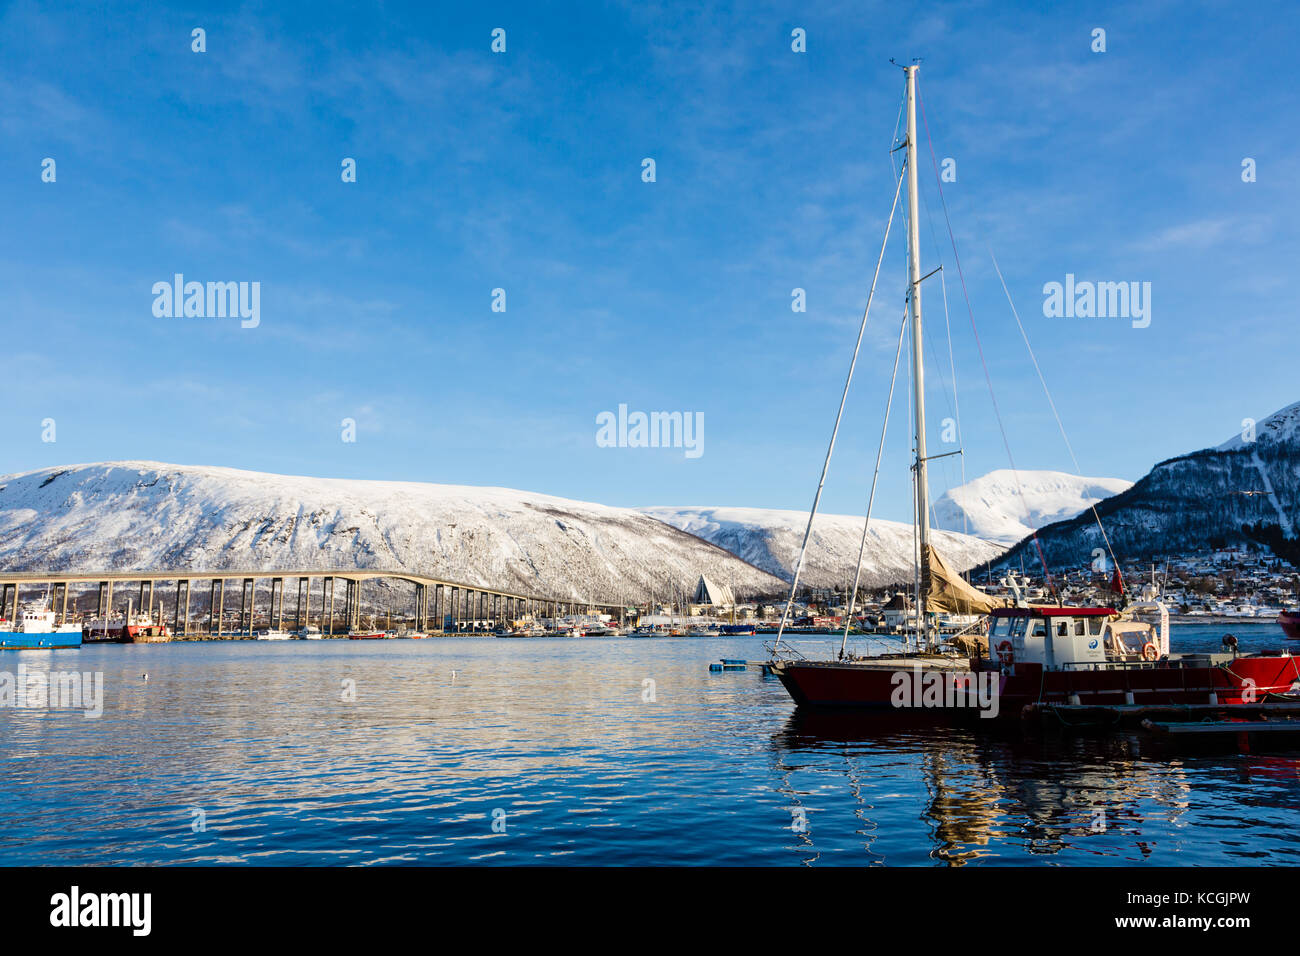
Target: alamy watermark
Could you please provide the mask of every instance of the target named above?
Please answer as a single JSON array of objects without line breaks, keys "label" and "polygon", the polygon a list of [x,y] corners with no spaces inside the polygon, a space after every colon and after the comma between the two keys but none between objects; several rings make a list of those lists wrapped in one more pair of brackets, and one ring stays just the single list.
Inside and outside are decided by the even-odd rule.
[{"label": "alamy watermark", "polygon": [[1044,302],[1043,315],[1050,318],[1129,318],[1133,328],[1147,328],[1151,321],[1151,282],[1108,282],[1076,281],[1073,273],[1065,275],[1065,283],[1051,281],[1043,285]]},{"label": "alamy watermark", "polygon": [[596,417],[596,443],[598,447],[641,448],[682,448],[687,459],[696,459],[703,455],[704,416],[702,412],[629,412],[627,404],[619,404],[617,413],[602,410]]},{"label": "alamy watermark", "polygon": [[911,670],[895,671],[891,678],[892,684],[891,705],[896,708],[949,709],[977,709],[981,718],[996,718],[999,713],[1000,672],[994,671],[944,671],[932,670],[923,672],[920,666],[914,666]]},{"label": "alamy watermark", "polygon": [[183,274],[174,274],[172,282],[160,281],[153,284],[151,292],[154,296],[153,315],[160,318],[211,318],[240,317],[242,328],[256,328],[260,323],[260,281],[201,282],[184,280]]},{"label": "alamy watermark", "polygon": [[103,715],[103,672],[47,672],[36,670],[29,671],[25,663],[20,663],[16,672],[0,671],[0,708],[31,709],[62,709],[81,710],[86,718],[97,718]]}]

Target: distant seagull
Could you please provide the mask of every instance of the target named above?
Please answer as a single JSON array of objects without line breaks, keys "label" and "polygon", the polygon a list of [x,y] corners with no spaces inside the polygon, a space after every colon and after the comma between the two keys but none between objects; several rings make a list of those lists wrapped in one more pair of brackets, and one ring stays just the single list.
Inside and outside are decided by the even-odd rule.
[{"label": "distant seagull", "polygon": [[1233,494],[1249,496],[1265,495],[1270,494],[1266,491],[1262,490],[1245,490],[1241,491],[1234,491],[1229,494]]},{"label": "distant seagull", "polygon": [[142,675],[142,679],[146,681],[147,681],[149,680],[149,676],[147,672],[143,674]]}]

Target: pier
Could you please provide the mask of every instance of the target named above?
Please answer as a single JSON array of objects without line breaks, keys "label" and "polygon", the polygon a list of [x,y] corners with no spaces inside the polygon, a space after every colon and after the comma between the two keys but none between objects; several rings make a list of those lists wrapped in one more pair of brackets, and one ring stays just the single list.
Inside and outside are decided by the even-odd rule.
[{"label": "pier", "polygon": [[[62,621],[69,618],[69,593],[78,588],[95,593],[93,616],[102,618],[130,607],[168,625],[176,637],[250,636],[258,622],[271,629],[302,628],[315,623],[326,636],[361,627],[364,616],[412,622],[415,630],[434,634],[481,633],[526,617],[555,617],[577,613],[609,613],[621,616],[624,607],[496,589],[401,571],[378,569],[332,571],[318,570],[271,570],[71,572],[0,572],[0,615],[14,621],[22,600],[46,599]],[[369,582],[372,594],[382,585],[388,606],[367,614],[362,587]],[[395,582],[407,594],[398,609],[389,582]],[[206,614],[202,597],[194,615],[195,595],[203,593],[198,583],[207,584]]]}]

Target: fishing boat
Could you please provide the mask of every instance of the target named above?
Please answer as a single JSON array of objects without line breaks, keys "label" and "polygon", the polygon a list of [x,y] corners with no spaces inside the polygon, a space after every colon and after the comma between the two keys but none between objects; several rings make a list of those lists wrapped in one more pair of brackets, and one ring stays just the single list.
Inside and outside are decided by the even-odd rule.
[{"label": "fishing boat", "polygon": [[395,639],[423,639],[428,637],[427,633],[423,632],[411,627],[404,626],[399,628],[390,635]]},{"label": "fishing boat", "polygon": [[61,622],[53,610],[37,605],[28,605],[21,609],[15,622],[0,622],[0,649],[48,649],[79,648],[82,644],[82,633],[79,626]]},{"label": "fishing boat", "polygon": [[312,625],[308,625],[299,629],[294,636],[298,639],[309,640],[323,640],[324,636],[320,628]]},{"label": "fishing boat", "polygon": [[155,620],[151,614],[133,611],[129,603],[125,614],[96,617],[85,623],[82,629],[83,643],[160,643],[169,642],[172,636],[166,624]]},{"label": "fishing boat", "polygon": [[389,635],[386,631],[382,630],[368,629],[350,629],[347,634],[348,640],[377,640],[388,639]]},{"label": "fishing boat", "polygon": [[[1103,606],[1071,607],[1034,597],[1008,576],[1009,599],[998,599],[973,587],[947,565],[932,543],[928,486],[921,289],[923,278],[920,259],[917,151],[917,71],[916,64],[905,67],[906,152],[885,234],[886,244],[903,185],[907,181],[907,294],[889,394],[891,405],[905,331],[910,333],[915,554],[915,607],[922,610],[905,629],[900,650],[858,656],[847,647],[888,421],[888,404],[866,514],[857,571],[838,655],[828,660],[810,659],[783,641],[789,618],[886,248],[883,242],[859,334],[785,608],[768,665],[799,707],[921,711],[1018,717],[1026,703],[1122,704],[1250,703],[1300,687],[1300,661],[1284,651],[1239,654],[1235,639],[1225,636],[1222,654],[1171,653],[1168,608],[1153,596],[1122,609]],[[945,635],[937,624],[941,615],[971,615],[987,623],[987,637],[973,625]],[[1043,563],[1050,597],[1055,597],[1049,571]]]},{"label": "fishing boat", "polygon": [[290,633],[277,628],[258,629],[255,633],[255,640],[272,641],[290,640],[292,636]]}]

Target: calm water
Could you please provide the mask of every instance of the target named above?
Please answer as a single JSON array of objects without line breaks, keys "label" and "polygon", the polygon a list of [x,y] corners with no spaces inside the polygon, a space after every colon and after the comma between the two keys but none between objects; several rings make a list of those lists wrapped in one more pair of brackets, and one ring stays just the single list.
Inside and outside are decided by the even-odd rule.
[{"label": "calm water", "polygon": [[[1162,750],[1145,737],[1037,740],[1014,733],[982,736],[961,730],[891,731],[850,721],[798,719],[780,684],[756,670],[710,675],[706,664],[723,656],[759,659],[763,638],[733,639],[436,640],[377,642],[221,642],[84,648],[80,651],[4,653],[0,668],[103,671],[105,708],[99,720],[68,711],[0,710],[0,797],[6,809],[0,855],[4,864],[262,863],[267,864],[571,864],[900,865],[1293,863],[1300,801],[1300,751]],[[1223,628],[1176,627],[1178,648],[1215,647]],[[1273,625],[1233,626],[1245,646],[1282,646]],[[493,832],[493,812],[504,811],[505,833]],[[355,701],[345,700],[345,681],[355,681]]]}]

